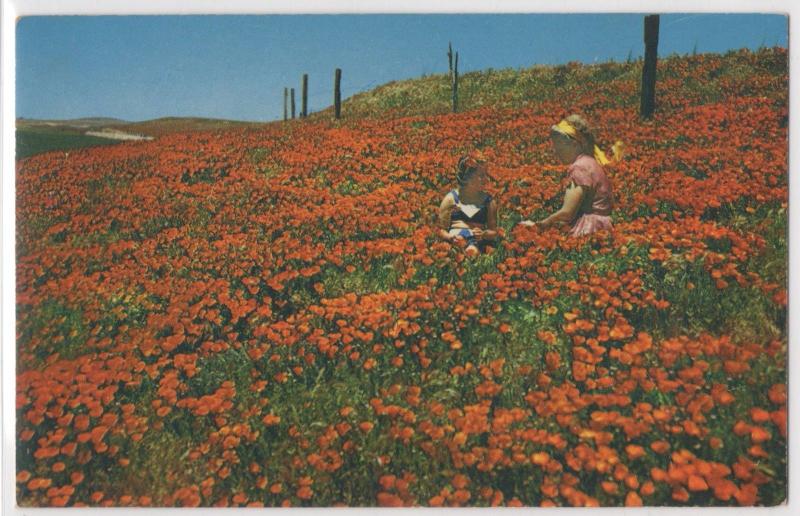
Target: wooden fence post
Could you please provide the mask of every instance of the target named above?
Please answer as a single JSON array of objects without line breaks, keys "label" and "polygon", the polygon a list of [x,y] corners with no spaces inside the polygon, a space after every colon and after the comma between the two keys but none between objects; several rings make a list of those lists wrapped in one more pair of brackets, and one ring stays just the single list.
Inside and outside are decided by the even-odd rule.
[{"label": "wooden fence post", "polygon": [[644,33],[645,53],[642,77],[640,114],[642,118],[648,119],[652,117],[655,107],[655,87],[656,79],[657,49],[659,33],[659,15],[649,15],[644,18]]},{"label": "wooden fence post", "polygon": [[290,92],[291,102],[290,101],[291,107],[291,119],[295,119],[295,89],[291,88]]},{"label": "wooden fence post", "polygon": [[453,92],[452,97],[452,108],[454,113],[457,112],[458,100],[458,82],[459,78],[458,69],[458,59],[459,55],[457,51],[455,54],[454,67],[453,77],[452,81],[453,85],[452,88]]},{"label": "wooden fence post", "polygon": [[452,83],[453,67],[453,58],[452,47],[451,43],[448,43],[448,54],[447,52],[448,60],[449,72]]},{"label": "wooden fence post", "polygon": [[454,56],[452,50],[452,46],[449,42],[448,49],[448,57],[451,81],[452,99],[452,111],[453,113],[457,112],[458,77],[458,52],[456,52]]},{"label": "wooden fence post", "polygon": [[284,87],[283,104],[283,119],[285,122],[288,118],[288,88]]},{"label": "wooden fence post", "polygon": [[341,79],[341,69],[336,67],[335,71],[334,92],[334,98],[335,118],[339,119],[341,115],[341,91],[340,87]]},{"label": "wooden fence post", "polygon": [[307,117],[308,111],[307,112],[308,89],[308,74],[303,74],[302,79],[302,105],[301,118]]}]

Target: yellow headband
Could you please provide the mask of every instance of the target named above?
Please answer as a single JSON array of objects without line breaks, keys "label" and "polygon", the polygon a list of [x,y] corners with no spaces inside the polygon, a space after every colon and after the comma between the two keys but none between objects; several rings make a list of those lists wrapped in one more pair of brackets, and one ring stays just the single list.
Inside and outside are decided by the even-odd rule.
[{"label": "yellow headband", "polygon": [[566,120],[563,120],[553,127],[556,131],[577,140],[580,139],[579,134],[574,126]]},{"label": "yellow headband", "polygon": [[[569,137],[584,146],[585,141],[582,135],[571,123],[565,119],[553,126],[554,131]],[[611,162],[606,156],[604,152],[595,144],[593,150],[595,159],[602,165],[605,165]]]}]

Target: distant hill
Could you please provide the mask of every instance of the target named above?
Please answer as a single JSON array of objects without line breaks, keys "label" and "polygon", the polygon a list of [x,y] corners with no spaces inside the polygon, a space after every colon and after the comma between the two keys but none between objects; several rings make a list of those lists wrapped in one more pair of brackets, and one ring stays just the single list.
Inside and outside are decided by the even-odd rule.
[{"label": "distant hill", "polygon": [[36,128],[49,128],[66,131],[87,129],[96,130],[101,130],[105,128],[111,128],[121,131],[153,136],[178,131],[211,130],[252,125],[261,125],[265,122],[249,122],[221,119],[194,117],[165,117],[149,120],[136,122],[106,117],[91,117],[84,118],[61,120],[47,120],[18,118],[16,122],[17,129]]},{"label": "distant hill", "polygon": [[64,125],[30,124],[18,122],[16,132],[16,159],[24,158],[45,152],[57,150],[66,150],[103,145],[118,144],[118,140],[84,134],[88,130]]},{"label": "distant hill", "polygon": [[17,159],[53,150],[63,150],[114,144],[133,139],[146,139],[176,132],[208,131],[221,130],[237,127],[260,126],[264,123],[193,117],[167,117],[146,121],[134,122],[105,117],[92,117],[66,120],[43,120],[18,118],[16,122],[16,136],[17,140],[16,155]]},{"label": "distant hill", "polygon": [[86,128],[98,128],[130,123],[124,120],[107,117],[88,117],[84,118],[61,120],[47,120],[18,118],[16,122],[17,128],[26,127],[38,127],[42,126],[75,128],[79,129]]}]

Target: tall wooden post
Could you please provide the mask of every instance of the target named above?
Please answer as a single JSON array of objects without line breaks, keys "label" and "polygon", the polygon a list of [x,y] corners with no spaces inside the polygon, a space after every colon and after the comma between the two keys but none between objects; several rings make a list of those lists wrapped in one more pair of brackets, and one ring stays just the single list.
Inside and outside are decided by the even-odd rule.
[{"label": "tall wooden post", "polygon": [[448,49],[448,57],[451,81],[452,99],[452,111],[453,113],[457,112],[457,103],[458,81],[458,52],[456,52],[454,56],[452,50],[452,46],[449,42]]},{"label": "tall wooden post", "polygon": [[339,119],[341,115],[341,91],[340,87],[341,81],[341,69],[337,68],[335,69],[334,92],[334,100],[335,118]]},{"label": "tall wooden post", "polygon": [[288,118],[288,88],[284,87],[283,106],[283,119],[285,122]]},{"label": "tall wooden post", "polygon": [[308,89],[308,74],[303,74],[302,79],[302,105],[301,118],[307,117],[308,111],[307,112]]},{"label": "tall wooden post", "polygon": [[458,82],[459,78],[458,69],[458,59],[459,55],[457,51],[455,54],[453,75],[452,82],[452,109],[454,113],[457,112],[458,104]]},{"label": "tall wooden post", "polygon": [[290,101],[291,109],[291,119],[295,119],[295,89],[291,87],[290,93],[291,103]]},{"label": "tall wooden post", "polygon": [[644,33],[645,53],[642,77],[640,114],[642,118],[648,119],[652,117],[655,107],[655,87],[656,79],[657,49],[659,33],[659,15],[649,15],[644,18]]}]

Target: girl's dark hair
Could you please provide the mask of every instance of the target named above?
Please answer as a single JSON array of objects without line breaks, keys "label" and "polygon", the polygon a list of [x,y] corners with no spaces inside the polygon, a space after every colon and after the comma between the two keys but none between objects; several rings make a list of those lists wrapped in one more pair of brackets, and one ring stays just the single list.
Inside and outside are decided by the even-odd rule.
[{"label": "girl's dark hair", "polygon": [[484,161],[465,153],[459,160],[456,169],[456,179],[459,185],[460,186],[464,186],[472,177],[476,172],[484,166]]}]

